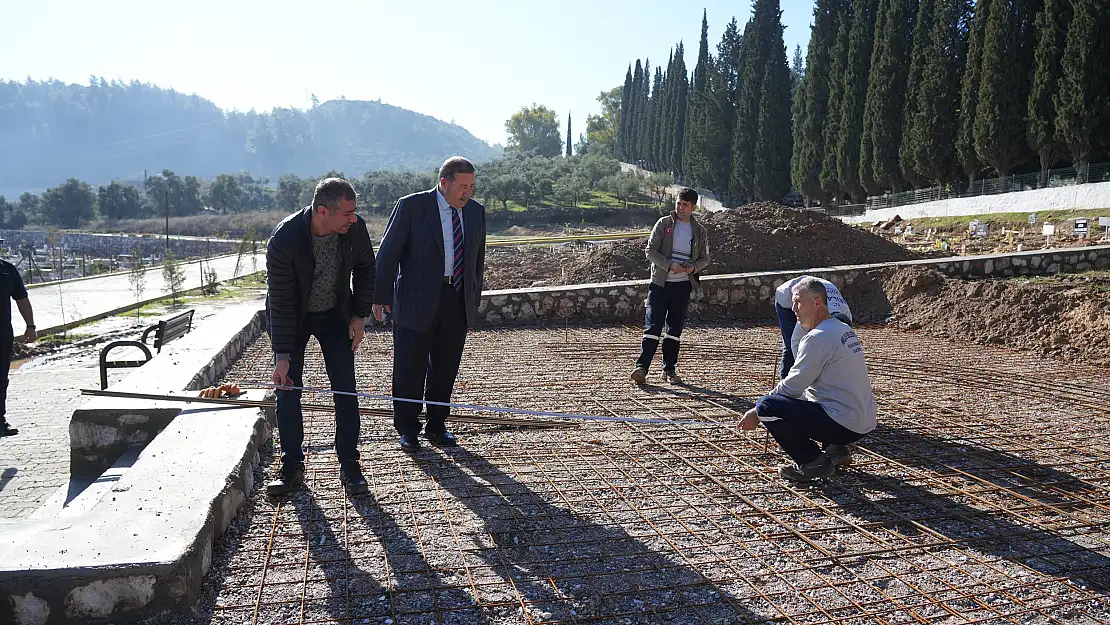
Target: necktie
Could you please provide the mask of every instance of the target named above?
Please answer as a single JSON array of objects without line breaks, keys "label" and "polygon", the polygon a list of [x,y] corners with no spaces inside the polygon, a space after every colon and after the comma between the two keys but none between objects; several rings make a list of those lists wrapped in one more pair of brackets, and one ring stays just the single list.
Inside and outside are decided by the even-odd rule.
[{"label": "necktie", "polygon": [[461,292],[463,285],[464,254],[463,233],[462,225],[458,210],[452,207],[451,217],[453,234],[453,246],[454,252],[452,284],[457,292]]}]

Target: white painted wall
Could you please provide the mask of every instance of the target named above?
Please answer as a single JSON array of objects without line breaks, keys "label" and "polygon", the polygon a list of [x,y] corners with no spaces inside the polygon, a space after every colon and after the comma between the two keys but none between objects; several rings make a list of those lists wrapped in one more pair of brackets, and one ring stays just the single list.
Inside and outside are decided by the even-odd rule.
[{"label": "white painted wall", "polygon": [[841,218],[848,223],[871,223],[899,215],[904,219],[927,217],[957,216],[1009,212],[1032,212],[1062,209],[1083,209],[1110,208],[1110,182],[1102,182],[1000,194],[950,199],[868,211],[865,215]]}]

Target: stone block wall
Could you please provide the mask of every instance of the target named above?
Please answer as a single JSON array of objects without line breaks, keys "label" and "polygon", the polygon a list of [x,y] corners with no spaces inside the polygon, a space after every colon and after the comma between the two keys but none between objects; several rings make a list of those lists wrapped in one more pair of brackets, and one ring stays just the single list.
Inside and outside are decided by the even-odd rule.
[{"label": "stone block wall", "polygon": [[[691,299],[690,313],[696,317],[774,318],[773,291],[784,282],[802,273],[818,276],[836,284],[849,298],[881,296],[881,288],[875,277],[877,271],[908,267],[937,270],[952,278],[995,278],[1070,273],[1110,267],[1110,246],[1085,247],[969,257],[955,257],[891,263],[725,275],[713,275],[701,278],[702,290]],[[649,280],[636,280],[620,282],[484,292],[479,308],[480,317],[486,325],[593,320],[640,322],[643,316]]]}]

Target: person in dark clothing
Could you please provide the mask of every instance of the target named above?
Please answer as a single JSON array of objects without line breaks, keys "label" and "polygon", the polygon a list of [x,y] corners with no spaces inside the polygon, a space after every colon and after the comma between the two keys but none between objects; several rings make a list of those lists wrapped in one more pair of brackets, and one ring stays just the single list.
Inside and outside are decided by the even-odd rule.
[{"label": "person in dark clothing", "polygon": [[691,294],[699,289],[699,274],[711,263],[706,230],[693,216],[699,198],[695,189],[685,188],[679,193],[674,211],[658,220],[651,233],[645,251],[650,267],[651,282],[646,302],[644,330],[640,355],[631,374],[631,379],[638,384],[645,384],[649,367],[660,344],[662,344],[663,378],[674,385],[683,383],[676,370],[681,335]]},{"label": "person in dark clothing", "polygon": [[[394,423],[402,449],[410,453],[419,450],[421,400],[449,403],[460,365],[468,329],[476,323],[483,284],[484,260],[486,243],[485,210],[482,204],[472,199],[476,171],[469,159],[451,156],[440,168],[438,186],[400,199],[393,210],[379,248],[374,306],[374,315],[380,322],[384,311],[392,312],[394,341],[393,396],[417,401],[394,401]],[[455,446],[458,440],[446,428],[449,406],[427,405],[424,434],[434,445]]]},{"label": "person in dark clothing", "polygon": [[[2,369],[0,381],[0,437],[16,435],[18,430],[10,426],[6,419],[6,403],[10,369],[15,338],[11,322],[11,305],[4,304],[2,314],[4,318],[0,320],[0,365]],[[13,299],[27,327],[21,340],[28,343],[34,342],[37,337],[33,316],[33,312],[26,288],[16,267],[7,261],[0,260],[0,292]]]},{"label": "person in dark clothing", "polygon": [[[268,330],[275,356],[276,415],[282,452],[282,466],[279,476],[266,487],[268,495],[281,496],[304,480],[303,422],[300,390],[280,388],[284,386],[303,386],[304,353],[310,337],[315,336],[319,342],[332,390],[355,392],[354,355],[362,341],[366,318],[371,312],[375,278],[375,255],[364,220],[355,213],[357,195],[350,183],[340,178],[327,178],[317,183],[312,205],[285,218],[273,231],[266,253]],[[357,396],[334,394],[336,426],[335,446],[340,466],[340,479],[349,494],[365,493],[369,488],[359,465],[358,443],[360,418]]]}]

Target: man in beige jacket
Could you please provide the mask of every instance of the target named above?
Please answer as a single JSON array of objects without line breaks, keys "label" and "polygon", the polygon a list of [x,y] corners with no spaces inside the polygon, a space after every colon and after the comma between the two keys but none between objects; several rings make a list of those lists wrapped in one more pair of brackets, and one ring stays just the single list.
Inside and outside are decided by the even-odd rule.
[{"label": "man in beige jacket", "polygon": [[676,371],[681,334],[691,294],[698,286],[699,275],[711,261],[705,228],[692,217],[698,201],[697,191],[685,187],[678,195],[674,212],[657,220],[644,251],[651,264],[651,282],[646,303],[644,330],[641,354],[630,377],[637,384],[643,384],[658,346],[662,342],[663,378],[674,384],[683,383]]}]

